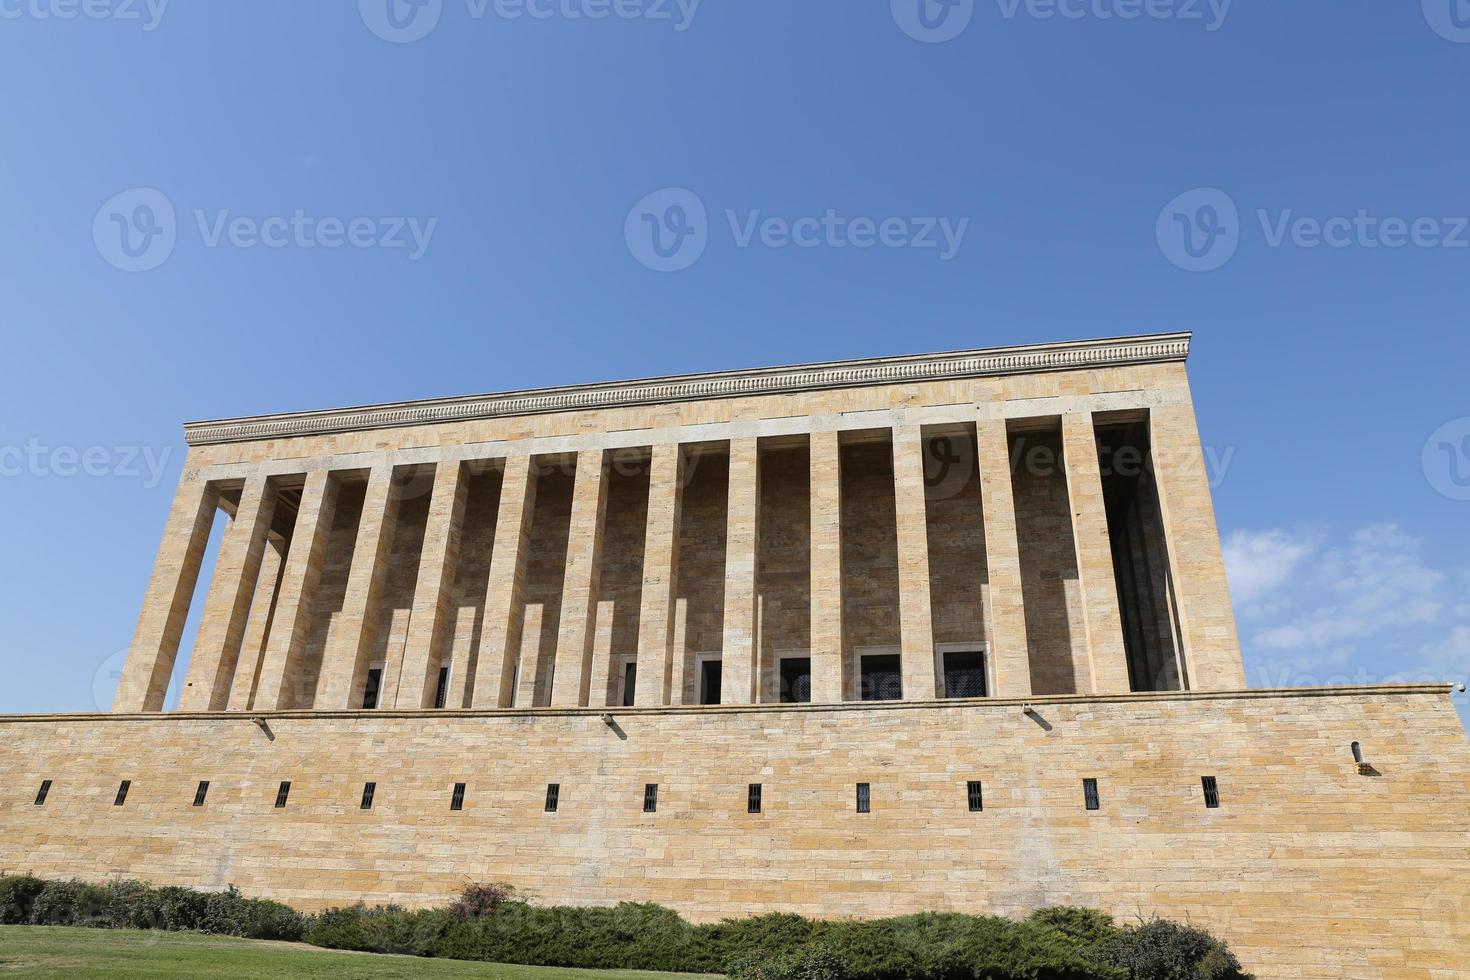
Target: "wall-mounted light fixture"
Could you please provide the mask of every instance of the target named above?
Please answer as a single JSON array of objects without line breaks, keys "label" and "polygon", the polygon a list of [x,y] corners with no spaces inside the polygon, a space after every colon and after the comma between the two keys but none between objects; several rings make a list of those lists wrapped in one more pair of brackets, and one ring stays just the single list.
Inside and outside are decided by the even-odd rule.
[{"label": "wall-mounted light fixture", "polygon": [[1374,768],[1366,762],[1365,762],[1361,745],[1358,741],[1351,742],[1351,751],[1359,773],[1365,775],[1370,774]]}]

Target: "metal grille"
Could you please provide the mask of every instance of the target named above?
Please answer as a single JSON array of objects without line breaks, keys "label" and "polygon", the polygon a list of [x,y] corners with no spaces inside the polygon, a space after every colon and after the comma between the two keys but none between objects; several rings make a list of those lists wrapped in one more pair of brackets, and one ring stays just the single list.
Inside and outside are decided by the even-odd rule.
[{"label": "metal grille", "polygon": [[549,784],[547,788],[545,803],[545,812],[550,813],[558,812],[559,804],[559,794],[560,788],[559,784]]},{"label": "metal grille", "polygon": [[376,790],[376,782],[365,782],[363,790],[360,805],[360,810],[368,810],[372,808]]},{"label": "metal grille", "polygon": [[123,806],[126,800],[131,786],[130,780],[123,780],[120,784],[114,802],[114,806]]},{"label": "metal grille", "polygon": [[953,652],[944,654],[944,682],[946,698],[982,698],[987,696],[987,687],[984,655],[980,652]]},{"label": "metal grille", "polygon": [[646,784],[643,805],[643,812],[648,813],[656,812],[658,799],[658,784]]},{"label": "metal grille", "polygon": [[291,784],[288,780],[280,783],[275,803],[275,808],[283,808],[287,805],[287,801],[291,790]]},{"label": "metal grille", "polygon": [[1098,789],[1098,781],[1094,778],[1084,779],[1084,793],[1086,809],[1090,811],[1095,811],[1100,809],[1100,801]]},{"label": "metal grille", "polygon": [[459,811],[463,810],[466,788],[466,784],[462,783],[455,783],[453,790],[451,805],[451,811]]},{"label": "metal grille", "polygon": [[446,706],[450,671],[449,666],[444,666],[439,669],[434,706],[437,709],[442,709]]},{"label": "metal grille", "polygon": [[870,788],[870,784],[866,783],[858,783],[856,786],[856,809],[858,813],[869,813],[871,803]]},{"label": "metal grille", "polygon": [[39,806],[44,805],[52,785],[52,780],[43,780],[36,797],[34,805]]},{"label": "metal grille", "polygon": [[979,812],[983,810],[983,796],[982,783],[979,781],[969,781],[967,785],[968,808],[970,812]]},{"label": "metal grille", "polygon": [[200,781],[197,787],[195,797],[193,803],[193,807],[202,807],[205,803],[210,785],[209,781]]},{"label": "metal grille", "polygon": [[748,799],[747,812],[751,814],[758,814],[762,812],[762,784],[749,784],[748,789]]},{"label": "metal grille", "polygon": [[1205,806],[1212,809],[1220,807],[1220,800],[1217,781],[1217,778],[1213,776],[1205,776],[1201,778],[1205,802]]}]

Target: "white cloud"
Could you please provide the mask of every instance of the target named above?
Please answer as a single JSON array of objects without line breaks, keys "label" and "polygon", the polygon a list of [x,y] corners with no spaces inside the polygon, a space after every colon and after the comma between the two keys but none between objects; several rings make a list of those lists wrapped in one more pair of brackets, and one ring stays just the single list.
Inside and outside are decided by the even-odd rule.
[{"label": "white cloud", "polygon": [[1255,603],[1277,588],[1288,579],[1300,564],[1314,549],[1309,539],[1295,537],[1281,530],[1270,530],[1262,532],[1234,531],[1224,542],[1225,560],[1232,594],[1238,604]]}]

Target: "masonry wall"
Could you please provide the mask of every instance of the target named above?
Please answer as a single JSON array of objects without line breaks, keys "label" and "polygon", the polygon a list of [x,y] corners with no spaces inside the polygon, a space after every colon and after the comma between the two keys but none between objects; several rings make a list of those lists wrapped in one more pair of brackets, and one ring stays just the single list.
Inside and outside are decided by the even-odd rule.
[{"label": "masonry wall", "polygon": [[[1470,928],[1470,745],[1444,688],[1418,688],[1036,700],[1032,718],[1016,702],[620,710],[612,729],[598,711],[301,713],[268,716],[269,735],[242,715],[59,716],[0,718],[0,867],[52,876],[129,876],[209,888],[231,884],[308,909],[359,900],[440,903],[468,879],[510,882],[541,903],[605,904],[625,900],[662,902],[699,921],[769,910],[858,918],[934,909],[1019,915],[1052,902],[1096,906],[1124,919],[1155,913],[1200,924],[1226,938],[1261,977],[1462,977]],[[1222,807],[1204,808],[1200,776],[1218,776]],[[872,783],[873,813],[854,813],[854,782]],[[1082,778],[1099,779],[1102,810],[1083,809]],[[985,811],[967,812],[966,781],[983,780]],[[764,784],[764,813],[746,814],[746,784]],[[641,812],[644,783],[660,783],[658,813]],[[542,812],[546,783],[561,783],[560,812]],[[357,809],[363,781],[378,782],[373,810]],[[452,783],[468,783],[465,810],[449,811]],[[1349,749],[1360,740],[1372,774],[1360,775]],[[207,805],[190,807],[198,780],[211,780]],[[280,780],[293,782],[288,807],[272,807]],[[111,805],[119,779],[134,782],[125,806]],[[32,805],[41,779],[56,781],[44,807]]]}]

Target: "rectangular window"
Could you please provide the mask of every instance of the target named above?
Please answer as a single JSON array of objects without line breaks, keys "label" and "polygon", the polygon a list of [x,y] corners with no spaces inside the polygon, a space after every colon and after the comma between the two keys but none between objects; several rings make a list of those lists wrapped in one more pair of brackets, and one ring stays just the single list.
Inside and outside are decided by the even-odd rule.
[{"label": "rectangular window", "polygon": [[658,799],[658,784],[646,784],[643,805],[643,812],[648,813],[656,812]]},{"label": "rectangular window", "polygon": [[545,812],[550,813],[554,813],[558,811],[559,805],[559,794],[560,788],[559,784],[549,784],[547,788],[545,803]]},{"label": "rectangular window", "polygon": [[1220,800],[1217,781],[1217,778],[1213,776],[1203,776],[1202,783],[1206,808],[1220,808]]},{"label": "rectangular window", "polygon": [[41,806],[45,804],[48,795],[53,783],[50,779],[42,781],[34,805]]},{"label": "rectangular window", "polygon": [[807,657],[789,657],[780,659],[780,703],[809,703],[811,699],[811,659]]},{"label": "rectangular window", "polygon": [[719,705],[721,700],[722,660],[710,659],[702,662],[700,666],[700,705]]},{"label": "rectangular window", "polygon": [[748,789],[748,797],[747,812],[751,814],[758,814],[762,812],[762,784],[749,784]]},{"label": "rectangular window", "polygon": [[1100,801],[1098,789],[1098,781],[1094,778],[1084,779],[1084,793],[1086,809],[1090,811],[1095,811],[1100,809]]},{"label": "rectangular window", "polygon": [[464,807],[464,803],[466,790],[466,784],[462,783],[455,783],[453,789],[451,803],[451,811],[462,811]]},{"label": "rectangular window", "polygon": [[861,656],[861,701],[894,701],[902,699],[900,655],[895,654]]},{"label": "rectangular window", "polygon": [[944,689],[946,698],[981,698],[987,696],[987,682],[984,652],[948,652],[943,654],[944,674]]},{"label": "rectangular window", "polygon": [[370,810],[373,805],[376,788],[376,782],[365,782],[363,790],[360,805],[360,810]]},{"label": "rectangular window", "polygon": [[446,707],[450,676],[450,667],[446,665],[439,668],[434,705],[437,710]]},{"label": "rectangular window", "polygon": [[383,666],[373,666],[368,670],[362,705],[362,709],[377,709],[380,695],[383,672]]},{"label": "rectangular window", "polygon": [[870,789],[870,784],[866,783],[858,783],[856,786],[856,809],[858,813],[869,813],[871,804]]},{"label": "rectangular window", "polygon": [[624,667],[623,677],[622,706],[631,707],[635,704],[637,668],[636,661],[628,661]]},{"label": "rectangular window", "polygon": [[968,808],[970,812],[981,812],[983,809],[983,789],[981,781],[969,781],[967,785]]},{"label": "rectangular window", "polygon": [[291,788],[291,783],[288,781],[284,781],[279,784],[278,792],[275,803],[275,808],[285,808],[287,803]]},{"label": "rectangular window", "polygon": [[201,807],[205,804],[210,784],[209,781],[200,781],[196,789],[196,793],[193,804],[194,807]]},{"label": "rectangular window", "polygon": [[122,806],[126,801],[131,785],[130,780],[123,780],[120,784],[114,802],[114,806]]}]

